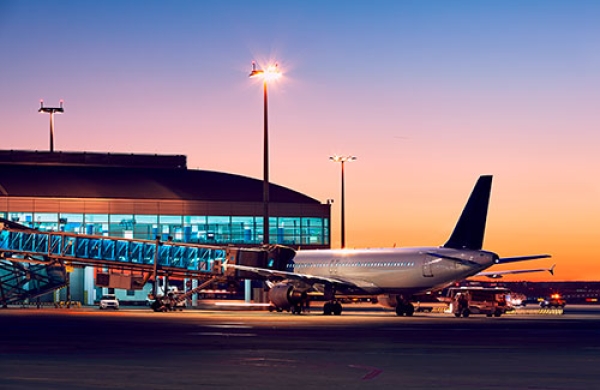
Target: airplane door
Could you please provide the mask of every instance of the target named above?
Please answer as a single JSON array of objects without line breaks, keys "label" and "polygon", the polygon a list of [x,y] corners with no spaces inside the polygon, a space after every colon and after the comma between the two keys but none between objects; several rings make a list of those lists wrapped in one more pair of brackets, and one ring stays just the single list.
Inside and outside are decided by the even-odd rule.
[{"label": "airplane door", "polygon": [[423,264],[422,268],[423,276],[426,277],[433,277],[432,264],[430,259],[428,258],[426,258],[424,263]]},{"label": "airplane door", "polygon": [[340,261],[339,259],[332,259],[330,263],[330,268],[329,268],[331,277],[332,276],[337,276],[338,270],[338,265]]}]

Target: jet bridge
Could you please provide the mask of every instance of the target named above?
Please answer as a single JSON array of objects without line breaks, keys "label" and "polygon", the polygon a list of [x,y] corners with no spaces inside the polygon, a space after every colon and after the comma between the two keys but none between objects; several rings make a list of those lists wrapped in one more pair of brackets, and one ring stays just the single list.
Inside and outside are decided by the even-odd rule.
[{"label": "jet bridge", "polygon": [[229,275],[223,271],[222,265],[227,257],[228,247],[211,246],[156,240],[141,240],[100,236],[83,235],[59,232],[44,232],[32,229],[7,221],[0,221],[0,305],[33,298],[64,287],[67,283],[67,267],[95,266],[101,269],[146,272],[148,276],[175,276],[202,279],[209,279],[219,276],[225,278]]},{"label": "jet bridge", "polygon": [[[252,247],[214,246],[169,241],[132,239],[116,237],[88,235],[59,232],[43,232],[0,218],[0,305],[37,297],[61,288],[68,285],[68,267],[78,267],[93,266],[103,270],[134,271],[145,273],[145,277],[130,278],[130,284],[124,283],[120,277],[118,286],[105,285],[111,287],[131,289],[141,288],[151,276],[171,276],[214,281],[257,278],[256,274],[241,271],[223,265],[228,263],[262,268],[284,270],[286,265],[294,256],[295,252],[290,248],[279,246]],[[110,283],[110,277],[106,283],[106,273],[97,273],[96,284]]]}]

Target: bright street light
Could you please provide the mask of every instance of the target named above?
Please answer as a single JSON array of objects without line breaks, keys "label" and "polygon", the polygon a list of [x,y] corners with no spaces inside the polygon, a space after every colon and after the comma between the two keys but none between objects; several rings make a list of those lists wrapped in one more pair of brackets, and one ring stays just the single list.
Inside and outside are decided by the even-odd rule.
[{"label": "bright street light", "polygon": [[264,206],[263,221],[263,244],[268,245],[270,240],[269,235],[269,170],[268,127],[268,96],[267,87],[268,83],[279,78],[281,75],[277,64],[269,65],[263,70],[257,68],[257,64],[253,60],[252,65],[252,70],[249,76],[251,78],[262,78],[263,82],[264,98],[264,134],[263,139],[264,143],[263,150],[263,167],[264,171],[263,180],[263,202]]},{"label": "bright street light", "polygon": [[358,158],[354,156],[341,156],[336,155],[328,158],[333,161],[341,163],[341,249],[345,248],[345,187],[344,170],[344,166],[345,162],[349,162],[353,161]]}]

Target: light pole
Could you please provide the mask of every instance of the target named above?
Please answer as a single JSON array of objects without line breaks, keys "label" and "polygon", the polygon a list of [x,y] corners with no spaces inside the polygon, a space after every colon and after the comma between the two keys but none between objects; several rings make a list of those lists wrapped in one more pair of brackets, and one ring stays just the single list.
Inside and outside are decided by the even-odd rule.
[{"label": "light pole", "polygon": [[336,155],[328,158],[333,161],[341,163],[341,249],[345,248],[345,189],[344,168],[345,162],[355,161],[358,158],[354,156],[341,156]]},{"label": "light pole", "polygon": [[268,97],[267,86],[269,82],[280,77],[281,73],[279,72],[278,65],[270,65],[264,70],[257,68],[256,62],[252,61],[252,70],[249,76],[251,78],[262,78],[263,82],[264,108],[264,120],[263,143],[263,244],[268,245],[270,240],[269,235],[269,158],[268,125]]},{"label": "light pole", "polygon": [[37,112],[44,113],[48,113],[50,116],[50,152],[54,152],[54,113],[63,113],[64,111],[63,104],[63,100],[60,100],[60,107],[44,107],[43,100],[40,100],[41,107]]}]

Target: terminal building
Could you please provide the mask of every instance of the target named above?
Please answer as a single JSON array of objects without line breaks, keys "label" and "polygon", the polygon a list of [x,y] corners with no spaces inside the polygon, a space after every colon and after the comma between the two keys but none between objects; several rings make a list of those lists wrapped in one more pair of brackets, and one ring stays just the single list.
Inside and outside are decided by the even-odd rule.
[{"label": "terminal building", "polygon": [[[231,244],[244,246],[259,245],[263,243],[263,180],[228,173],[188,169],[185,155],[121,154],[103,153],[0,150],[0,217],[38,230],[153,240],[158,239],[190,243],[224,245]],[[330,247],[330,205],[288,188],[270,183],[269,234],[270,243],[313,249]],[[81,280],[81,285],[88,285],[90,280]]]}]

